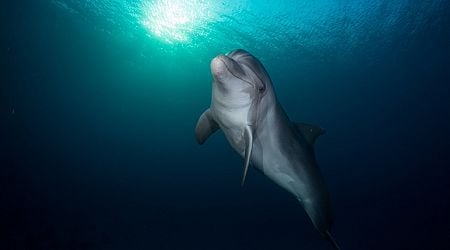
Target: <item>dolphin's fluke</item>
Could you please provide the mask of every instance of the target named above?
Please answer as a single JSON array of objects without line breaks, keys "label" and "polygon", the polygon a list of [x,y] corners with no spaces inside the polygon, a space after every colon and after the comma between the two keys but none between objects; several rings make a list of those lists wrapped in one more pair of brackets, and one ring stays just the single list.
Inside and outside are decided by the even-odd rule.
[{"label": "dolphin's fluke", "polygon": [[253,130],[252,126],[248,125],[245,127],[244,134],[245,147],[244,166],[244,170],[242,179],[241,184],[243,186],[245,182],[246,177],[248,170],[249,165],[252,151],[253,145]]},{"label": "dolphin's fluke", "polygon": [[336,250],[340,250],[341,249],[334,238],[329,231],[326,231],[325,237],[328,239]]}]

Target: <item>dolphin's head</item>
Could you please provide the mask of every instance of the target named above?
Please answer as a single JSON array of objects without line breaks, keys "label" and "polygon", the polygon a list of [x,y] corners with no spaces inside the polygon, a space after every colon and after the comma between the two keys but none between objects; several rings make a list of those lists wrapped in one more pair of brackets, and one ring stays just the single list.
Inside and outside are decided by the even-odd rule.
[{"label": "dolphin's head", "polygon": [[267,96],[268,92],[272,92],[271,80],[267,72],[258,59],[246,51],[239,49],[230,52],[224,55],[217,55],[211,62],[211,72],[214,78],[213,85],[213,93],[216,104],[229,111],[233,110],[234,114],[240,113],[247,116],[247,124],[255,124],[259,105],[263,97]]},{"label": "dolphin's head", "polygon": [[271,81],[266,71],[263,66],[259,61],[259,60],[246,51],[241,49],[238,49],[230,52],[224,55],[217,55],[211,62],[211,71],[214,78],[214,82],[221,85],[221,88],[232,93],[242,91],[251,91],[259,93],[264,93]]}]

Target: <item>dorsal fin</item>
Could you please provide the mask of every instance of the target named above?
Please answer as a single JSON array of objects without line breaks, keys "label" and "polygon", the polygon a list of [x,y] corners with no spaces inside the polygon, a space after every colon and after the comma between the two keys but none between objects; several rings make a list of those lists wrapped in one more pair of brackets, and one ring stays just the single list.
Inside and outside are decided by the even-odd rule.
[{"label": "dorsal fin", "polygon": [[318,126],[304,123],[299,122],[294,124],[297,129],[305,138],[311,145],[314,145],[314,143],[319,136],[324,134],[325,132],[326,131],[322,128]]}]

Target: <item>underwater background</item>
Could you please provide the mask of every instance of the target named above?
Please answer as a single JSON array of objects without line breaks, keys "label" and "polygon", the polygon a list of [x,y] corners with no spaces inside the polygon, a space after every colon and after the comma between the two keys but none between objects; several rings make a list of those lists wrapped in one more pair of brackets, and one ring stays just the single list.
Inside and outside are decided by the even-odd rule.
[{"label": "underwater background", "polygon": [[316,144],[316,156],[331,193],[335,217],[332,233],[343,249],[450,249],[450,2],[441,0],[371,0],[261,1],[153,0],[7,0],[1,2],[0,82],[0,249],[332,249],[331,245],[319,235],[296,200],[253,168],[249,172],[245,186],[241,188],[242,160],[230,147],[222,133],[217,133],[200,147],[195,141],[194,128],[199,116],[210,104],[212,79],[208,63],[214,56],[241,47],[259,58],[271,76],[279,101],[292,120],[318,124],[328,131]]}]

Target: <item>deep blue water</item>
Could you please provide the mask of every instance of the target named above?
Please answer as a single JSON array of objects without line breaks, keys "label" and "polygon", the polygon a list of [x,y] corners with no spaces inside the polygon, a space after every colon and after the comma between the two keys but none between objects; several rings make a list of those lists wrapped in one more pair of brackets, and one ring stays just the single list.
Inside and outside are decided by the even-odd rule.
[{"label": "deep blue water", "polygon": [[[332,232],[343,249],[450,249],[450,1],[355,1],[255,1],[143,1],[111,0],[79,1],[75,0],[9,1],[1,1],[0,81],[0,249],[331,249],[330,244],[321,238],[296,200],[254,169],[250,170],[245,187],[241,187],[242,160],[230,147],[221,133],[215,134],[203,147],[196,144],[193,131],[199,115],[209,106],[211,91],[210,60],[216,55],[237,48],[244,48],[260,58],[271,76],[280,102],[292,120],[318,124],[328,131],[316,144],[316,155],[332,196],[335,218]],[[174,13],[185,22],[182,26],[165,23]]]}]

